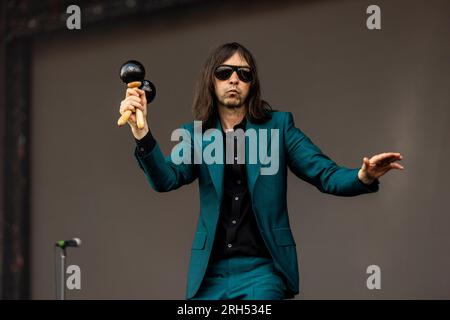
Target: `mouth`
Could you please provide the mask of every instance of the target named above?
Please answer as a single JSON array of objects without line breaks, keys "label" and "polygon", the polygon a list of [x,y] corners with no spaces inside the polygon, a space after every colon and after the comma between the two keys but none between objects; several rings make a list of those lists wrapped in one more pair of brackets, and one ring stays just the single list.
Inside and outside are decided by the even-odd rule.
[{"label": "mouth", "polygon": [[229,90],[225,93],[238,94],[240,93],[238,91],[234,89],[231,89]]}]

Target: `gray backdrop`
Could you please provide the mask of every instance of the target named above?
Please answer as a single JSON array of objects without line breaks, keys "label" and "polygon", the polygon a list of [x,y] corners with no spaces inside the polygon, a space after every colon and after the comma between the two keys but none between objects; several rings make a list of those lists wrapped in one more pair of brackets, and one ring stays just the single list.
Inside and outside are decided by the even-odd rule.
[{"label": "gray backdrop", "polygon": [[[149,107],[149,123],[166,155],[174,144],[170,140],[171,130],[192,119],[191,106],[194,84],[200,69],[210,51],[224,42],[239,41],[253,52],[259,65],[263,95],[275,108],[294,113],[296,123],[322,150],[339,164],[349,167],[360,167],[363,157],[386,151],[400,151],[404,156],[405,172],[395,171],[382,177],[379,193],[350,198],[341,198],[325,194],[290,173],[288,192],[289,213],[299,256],[301,299],[324,298],[450,298],[449,209],[449,109],[450,5],[449,1],[376,1],[382,10],[382,31],[368,31],[365,26],[367,1],[343,1],[285,2],[252,6],[227,5],[148,17],[134,22],[118,22],[112,26],[63,32],[39,39],[33,45],[32,199],[32,298],[54,299],[54,240],[79,236],[83,241],[82,248],[70,250],[68,263],[80,265],[82,272],[82,290],[68,292],[68,298],[183,299],[191,244],[199,211],[197,182],[170,193],[156,193],[151,189],[133,156],[134,141],[128,127],[117,128],[118,106],[124,95],[124,86],[118,77],[118,67],[130,57],[142,61],[148,70],[148,76],[158,87],[157,99]],[[373,263],[381,267],[382,290],[368,290],[366,268]]]}]

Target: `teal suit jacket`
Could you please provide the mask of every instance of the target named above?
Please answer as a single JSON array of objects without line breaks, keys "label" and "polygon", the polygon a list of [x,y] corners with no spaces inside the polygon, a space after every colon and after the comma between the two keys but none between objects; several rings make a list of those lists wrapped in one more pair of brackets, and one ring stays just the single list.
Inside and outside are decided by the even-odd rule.
[{"label": "teal suit jacket", "polygon": [[[248,141],[246,141],[246,154],[247,178],[254,214],[263,239],[273,259],[276,269],[283,275],[287,287],[286,298],[291,298],[299,292],[299,278],[296,245],[290,226],[287,205],[287,172],[288,168],[298,177],[314,185],[322,192],[340,196],[351,196],[378,191],[378,179],[370,187],[364,184],[357,178],[358,169],[351,169],[339,166],[322,152],[301,130],[295,127],[292,113],[275,111],[271,113],[272,119],[263,124],[256,124],[247,120],[246,129],[279,129],[279,171],[272,175],[260,175],[261,161],[251,165],[248,160]],[[191,299],[199,288],[206,270],[213,245],[223,191],[224,164],[174,164],[171,154],[165,158],[158,144],[147,154],[140,157],[136,149],[135,156],[149,183],[158,192],[167,192],[198,179],[200,196],[200,211],[195,234],[193,240],[188,274],[186,298]],[[202,143],[203,149],[211,142],[204,138],[203,141],[185,141],[193,152],[195,143]],[[194,127],[192,122],[181,127],[190,131],[192,138]],[[272,137],[268,133],[267,146],[269,151]],[[217,118],[217,128],[221,130],[220,122]]]}]

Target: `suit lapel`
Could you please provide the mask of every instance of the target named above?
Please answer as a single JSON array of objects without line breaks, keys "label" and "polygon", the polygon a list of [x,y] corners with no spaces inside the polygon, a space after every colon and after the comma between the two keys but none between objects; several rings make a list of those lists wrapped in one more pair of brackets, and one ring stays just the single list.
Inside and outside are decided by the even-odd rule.
[{"label": "suit lapel", "polygon": [[[223,191],[223,183],[224,167],[223,160],[222,159],[222,163],[217,163],[209,164],[211,165],[206,164],[212,181],[216,190],[219,199],[221,199]],[[210,138],[210,135],[206,134],[204,140],[203,138],[202,151],[203,151],[206,146],[212,142]],[[218,129],[221,133],[222,131],[222,127],[219,118],[217,118],[216,125],[216,129]]]},{"label": "suit lapel", "polygon": [[[248,183],[250,193],[253,199],[253,191],[261,170],[261,163],[263,163],[268,150],[270,150],[271,140],[270,134],[267,135],[267,144],[261,143],[259,133],[259,129],[263,129],[267,130],[267,126],[264,124],[259,124],[253,123],[247,120],[246,131],[250,129],[254,131],[256,136],[256,140],[254,140],[252,135],[252,141],[248,138],[245,139],[245,153],[247,173]],[[264,151],[264,158],[260,159],[259,150],[263,146],[267,146],[267,150]],[[253,159],[257,158],[255,163],[254,159],[251,164],[250,161],[251,159],[249,154],[250,150],[256,150],[256,155],[253,155]],[[249,144],[256,144],[256,147]]]}]

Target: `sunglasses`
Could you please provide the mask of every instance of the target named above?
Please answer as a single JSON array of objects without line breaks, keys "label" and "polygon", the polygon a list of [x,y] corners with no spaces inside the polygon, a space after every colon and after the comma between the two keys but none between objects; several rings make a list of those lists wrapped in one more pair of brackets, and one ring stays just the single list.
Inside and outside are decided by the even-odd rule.
[{"label": "sunglasses", "polygon": [[220,65],[215,69],[214,73],[215,77],[220,80],[226,80],[230,78],[235,70],[237,74],[239,79],[244,82],[251,82],[253,79],[253,73],[250,67],[243,67],[228,65]]}]

